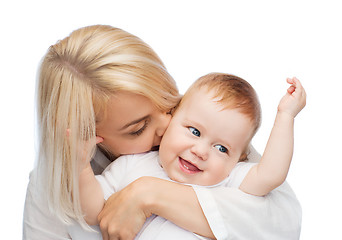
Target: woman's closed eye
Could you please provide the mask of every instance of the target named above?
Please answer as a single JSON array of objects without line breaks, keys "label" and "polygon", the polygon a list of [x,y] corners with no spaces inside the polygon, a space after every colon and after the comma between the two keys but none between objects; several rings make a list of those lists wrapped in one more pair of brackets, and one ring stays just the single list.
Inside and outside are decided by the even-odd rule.
[{"label": "woman's closed eye", "polygon": [[219,144],[218,144],[213,147],[217,148],[220,152],[224,153],[228,153],[228,149],[225,147]]},{"label": "woman's closed eye", "polygon": [[200,137],[201,134],[200,131],[193,127],[188,127],[189,131],[194,135],[198,137]]},{"label": "woman's closed eye", "polygon": [[136,136],[138,136],[142,134],[147,127],[148,125],[148,121],[147,118],[144,122],[144,124],[141,128],[136,131],[130,132],[129,135]]}]

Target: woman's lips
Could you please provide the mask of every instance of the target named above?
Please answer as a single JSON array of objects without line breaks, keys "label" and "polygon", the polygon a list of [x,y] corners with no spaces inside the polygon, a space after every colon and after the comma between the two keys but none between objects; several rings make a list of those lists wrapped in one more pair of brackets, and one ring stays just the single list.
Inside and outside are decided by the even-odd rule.
[{"label": "woman's lips", "polygon": [[203,171],[201,170],[196,166],[188,161],[185,160],[180,157],[179,158],[179,163],[180,169],[184,172],[188,174],[193,174]]}]

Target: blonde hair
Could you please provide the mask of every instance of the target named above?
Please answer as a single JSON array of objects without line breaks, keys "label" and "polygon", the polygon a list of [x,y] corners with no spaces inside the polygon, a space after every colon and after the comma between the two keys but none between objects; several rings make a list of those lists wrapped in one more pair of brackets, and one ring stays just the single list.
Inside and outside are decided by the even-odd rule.
[{"label": "blonde hair", "polygon": [[[203,88],[209,92],[214,92],[213,98],[219,103],[223,106],[223,109],[237,109],[248,118],[250,119],[253,125],[253,131],[250,140],[254,136],[260,126],[261,122],[261,109],[259,100],[257,95],[253,87],[245,80],[241,78],[234,75],[222,73],[211,73],[201,77],[196,81],[192,84],[185,94],[181,101],[179,105],[181,106],[184,101],[196,91]],[[248,152],[247,154],[248,144],[245,150],[240,158],[240,161],[248,160],[247,159]]]},{"label": "blonde hair", "polygon": [[85,140],[94,139],[96,132],[96,125],[104,116],[107,103],[110,97],[119,91],[127,91],[142,95],[148,98],[162,111],[169,111],[178,104],[180,97],[175,82],[166,69],[162,62],[153,50],[139,38],[120,29],[109,26],[97,25],[82,28],[73,32],[66,38],[51,46],[43,59],[40,68],[38,87],[37,104],[39,137],[38,176],[47,197],[50,210],[66,223],[70,223],[74,219],[78,220],[81,224],[85,224],[80,205],[78,186],[79,163],[82,159],[82,152],[79,150],[84,148]]}]

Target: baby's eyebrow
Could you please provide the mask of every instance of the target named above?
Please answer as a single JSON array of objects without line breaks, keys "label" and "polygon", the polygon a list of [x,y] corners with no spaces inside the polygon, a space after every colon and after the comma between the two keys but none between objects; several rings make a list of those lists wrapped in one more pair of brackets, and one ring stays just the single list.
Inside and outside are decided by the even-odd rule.
[{"label": "baby's eyebrow", "polygon": [[118,130],[120,131],[125,129],[128,128],[128,127],[138,123],[147,119],[151,116],[149,115],[142,117],[138,119],[132,121],[126,124],[121,128]]}]

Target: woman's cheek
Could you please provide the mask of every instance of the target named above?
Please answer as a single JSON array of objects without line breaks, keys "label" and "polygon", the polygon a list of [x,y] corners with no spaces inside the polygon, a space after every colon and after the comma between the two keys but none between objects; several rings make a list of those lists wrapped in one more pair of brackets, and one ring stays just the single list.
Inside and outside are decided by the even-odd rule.
[{"label": "woman's cheek", "polygon": [[153,145],[153,140],[154,142],[153,135],[151,133],[143,135],[139,138],[137,138],[134,145],[137,150],[136,152],[145,152],[151,150],[151,149]]}]

